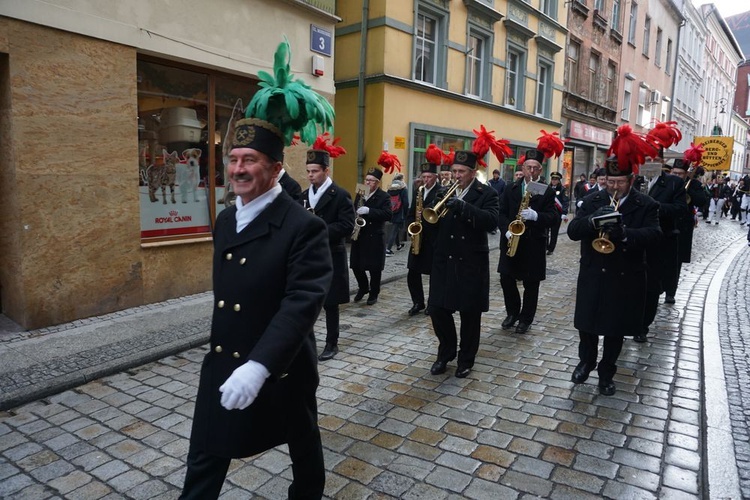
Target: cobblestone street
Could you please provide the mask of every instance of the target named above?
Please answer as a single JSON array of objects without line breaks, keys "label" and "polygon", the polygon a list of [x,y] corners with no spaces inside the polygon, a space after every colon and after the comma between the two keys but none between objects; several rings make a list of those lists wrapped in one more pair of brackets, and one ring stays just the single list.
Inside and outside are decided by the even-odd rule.
[{"label": "cobblestone street", "polygon": [[[728,250],[744,246],[729,265],[719,301],[719,329],[743,496],[750,496],[750,384],[746,332],[750,331],[747,298],[750,287],[746,265],[750,256],[745,229],[727,221],[715,226],[701,223],[695,232],[692,263],[684,266],[675,306],[661,305],[646,345],[626,340],[615,379],[618,393],[611,397],[599,396],[595,371],[588,383],[576,386],[569,379],[577,360],[578,332],[572,327],[579,246],[561,234],[555,254],[547,258],[547,280],[541,284],[539,311],[529,333],[519,336],[499,329],[505,313],[497,268],[498,251],[491,252],[491,310],[483,315],[481,345],[476,365],[467,379],[453,378],[454,363],[445,375],[433,376],[428,373],[438,348],[428,316],[406,316],[411,303],[403,274],[406,248],[387,261],[391,277],[403,276],[384,285],[376,306],[351,303],[341,308],[341,352],[332,360],[320,364],[319,412],[327,472],[326,497],[343,499],[392,498],[416,499],[615,498],[708,498],[703,395],[704,373],[716,368],[703,365],[701,339],[705,300],[712,280]],[[177,498],[182,482],[199,371],[205,345],[159,359],[0,413],[0,497],[21,499]],[[292,474],[286,449],[282,446],[251,459],[233,461],[221,498],[285,498]],[[208,318],[185,316],[185,330],[193,334],[208,326]],[[23,380],[0,376],[1,387],[25,387]],[[326,335],[323,314],[316,324],[319,349]],[[172,336],[182,336],[183,325],[173,324],[161,328]],[[31,335],[18,333],[12,342],[20,343]],[[52,368],[36,377],[55,377]],[[64,332],[46,332],[49,339]]]}]

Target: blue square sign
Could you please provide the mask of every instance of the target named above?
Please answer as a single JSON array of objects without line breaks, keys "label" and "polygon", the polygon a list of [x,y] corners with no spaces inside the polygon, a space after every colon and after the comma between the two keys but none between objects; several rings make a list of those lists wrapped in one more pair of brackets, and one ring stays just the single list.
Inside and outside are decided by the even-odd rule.
[{"label": "blue square sign", "polygon": [[331,32],[315,25],[311,25],[311,50],[324,55],[330,57],[332,52],[332,36]]}]

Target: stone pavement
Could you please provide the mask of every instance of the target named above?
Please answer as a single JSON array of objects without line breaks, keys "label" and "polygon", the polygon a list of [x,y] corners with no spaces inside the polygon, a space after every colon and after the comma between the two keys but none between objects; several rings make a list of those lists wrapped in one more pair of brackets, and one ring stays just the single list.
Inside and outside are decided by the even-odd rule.
[{"label": "stone pavement", "polygon": [[[710,413],[722,406],[721,394],[705,394],[701,338],[714,274],[736,285],[715,301],[721,307],[738,309],[747,281],[746,269],[722,258],[730,254],[746,259],[744,232],[730,223],[702,227],[695,233],[694,262],[685,266],[676,305],[660,307],[650,343],[640,345],[627,340],[621,357],[615,397],[599,396],[595,378],[577,387],[568,380],[577,360],[577,332],[572,326],[578,246],[562,235],[556,253],[548,259],[548,280],[542,284],[539,313],[528,335],[518,336],[498,329],[505,315],[498,275],[492,274],[490,311],[483,316],[482,343],[474,372],[466,379],[428,374],[437,346],[427,316],[406,316],[410,301],[403,274],[406,249],[387,260],[389,278],[376,305],[350,304],[341,308],[341,354],[320,366],[319,408],[327,472],[326,496],[332,498],[666,498],[739,497],[734,460],[705,460],[712,457],[710,435],[727,436],[720,422],[714,429]],[[182,482],[198,373],[205,346],[181,350],[205,342],[211,297],[205,294],[45,331],[0,333],[0,401],[23,401],[60,377],[83,385],[0,412],[0,498],[176,498]],[[292,473],[284,446],[254,458],[234,461],[221,498],[284,498]],[[173,354],[99,378],[94,366],[113,358],[151,358],[170,348]],[[737,463],[747,472],[748,453],[738,446]],[[747,323],[737,323],[722,309],[713,313],[728,320],[730,330]],[[715,385],[724,377],[713,377],[714,364],[704,367]],[[324,319],[317,320],[320,345],[324,337]],[[748,390],[745,371],[739,371],[739,385]],[[491,269],[497,264],[498,251],[491,253]],[[732,423],[744,419],[734,413]]]}]

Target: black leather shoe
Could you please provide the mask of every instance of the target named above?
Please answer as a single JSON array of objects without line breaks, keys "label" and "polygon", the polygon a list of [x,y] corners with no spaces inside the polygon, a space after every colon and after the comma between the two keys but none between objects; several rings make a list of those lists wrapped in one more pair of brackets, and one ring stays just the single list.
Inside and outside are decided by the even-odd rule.
[{"label": "black leather shoe", "polygon": [[471,368],[467,367],[458,367],[455,373],[455,377],[460,378],[465,378],[470,374],[471,370]]},{"label": "black leather shoe", "polygon": [[373,305],[377,302],[378,298],[378,295],[376,294],[370,294],[366,303],[368,305]]},{"label": "black leather shoe", "polygon": [[571,381],[576,384],[580,384],[585,382],[588,378],[590,373],[593,369],[593,366],[590,366],[585,363],[579,363],[575,369],[571,377]]},{"label": "black leather shoe", "polygon": [[672,295],[666,295],[664,302],[666,304],[675,304],[675,297]]},{"label": "black leather shoe", "polygon": [[339,351],[337,345],[330,345],[327,342],[323,351],[318,358],[319,361],[324,361],[332,359]]},{"label": "black leather shoe", "polygon": [[425,308],[424,304],[414,304],[410,310],[409,308],[408,314],[409,316],[413,316],[417,314]]},{"label": "black leather shoe", "polygon": [[502,329],[510,329],[515,324],[517,320],[517,316],[512,315],[508,315],[502,323],[501,325]]},{"label": "black leather shoe", "polygon": [[[430,315],[430,308],[431,307],[427,306],[424,311],[424,314],[428,316]],[[750,246],[750,241],[749,244]]]},{"label": "black leather shoe", "polygon": [[610,381],[603,383],[600,382],[599,386],[599,390],[600,394],[607,396],[609,396],[614,395],[616,391],[616,387],[614,383],[610,380]]},{"label": "black leather shoe", "polygon": [[359,289],[357,293],[354,298],[354,302],[359,302],[365,295],[369,293],[369,290],[365,290]]},{"label": "black leather shoe", "polygon": [[548,250],[546,253],[547,257],[548,256],[553,254],[553,251],[552,250]]},{"label": "black leather shoe", "polygon": [[647,335],[645,334],[638,334],[640,335],[635,335],[633,338],[634,341],[639,343],[643,343],[647,342]]},{"label": "black leather shoe", "polygon": [[447,368],[447,361],[437,360],[432,366],[430,370],[431,374],[433,375],[437,375],[445,373]]},{"label": "black leather shoe", "polygon": [[517,334],[525,334],[529,329],[531,324],[520,321],[516,327],[515,332]]}]

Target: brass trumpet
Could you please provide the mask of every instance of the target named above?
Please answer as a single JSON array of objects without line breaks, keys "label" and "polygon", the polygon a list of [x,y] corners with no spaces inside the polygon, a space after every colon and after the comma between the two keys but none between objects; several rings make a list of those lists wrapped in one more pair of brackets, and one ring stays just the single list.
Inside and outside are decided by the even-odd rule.
[{"label": "brass trumpet", "polygon": [[[605,254],[611,254],[616,248],[614,243],[610,241],[607,233],[604,228],[600,228],[599,237],[592,241],[592,246],[594,250],[600,253]],[[613,207],[615,212],[619,208],[620,199],[616,197],[613,197],[609,206]]]},{"label": "brass trumpet", "polygon": [[459,186],[459,181],[455,181],[450,187],[440,201],[432,208],[428,208],[423,211],[423,217],[428,223],[434,224],[438,222],[440,218],[444,217],[448,213],[448,208],[443,205],[451,198]]}]

